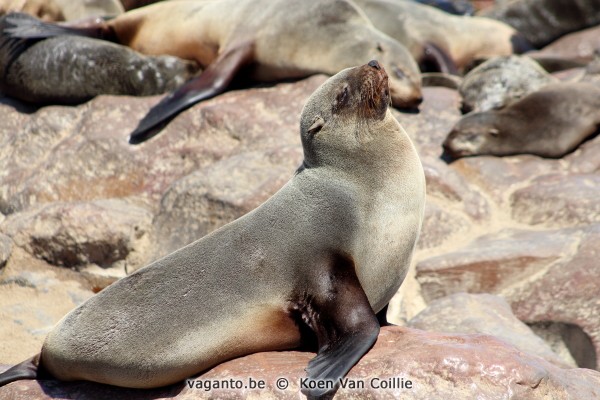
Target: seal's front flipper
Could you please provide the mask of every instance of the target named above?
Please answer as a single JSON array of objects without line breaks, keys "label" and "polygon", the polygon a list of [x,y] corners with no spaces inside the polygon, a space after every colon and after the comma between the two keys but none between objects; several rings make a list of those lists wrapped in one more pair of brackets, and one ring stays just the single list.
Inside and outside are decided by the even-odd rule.
[{"label": "seal's front flipper", "polygon": [[114,40],[114,35],[112,29],[100,19],[96,25],[88,23],[85,27],[70,27],[42,21],[27,14],[14,12],[5,16],[5,26],[2,33],[12,38],[25,39],[42,39],[59,36],[70,35],[82,36],[101,39]]},{"label": "seal's front flipper", "polygon": [[455,62],[447,52],[436,45],[432,43],[426,43],[424,46],[422,59],[420,61],[420,65],[422,72],[440,72],[449,74],[458,75],[458,69]]},{"label": "seal's front flipper", "polygon": [[224,92],[237,72],[252,58],[253,46],[248,43],[235,47],[220,54],[218,58],[203,71],[200,76],[192,79],[187,82],[178,89],[166,97],[150,110],[148,114],[142,119],[130,136],[129,143],[138,144],[150,138],[158,133],[162,127],[180,112],[190,107],[199,101],[213,97]]},{"label": "seal's front flipper", "polygon": [[0,386],[3,386],[7,384],[18,380],[29,379],[36,379],[38,375],[39,354],[31,358],[16,365],[2,373],[0,373]]},{"label": "seal's front flipper", "polygon": [[308,378],[301,391],[310,398],[321,398],[325,396],[332,396],[338,388],[340,382],[348,372],[371,347],[375,342],[379,333],[380,326],[356,275],[353,261],[347,257],[336,255],[327,264],[326,273],[320,275],[320,281],[315,284],[316,296],[309,302],[308,311],[304,316],[308,318],[309,324],[316,334],[319,347],[317,356],[310,361],[306,369]]}]

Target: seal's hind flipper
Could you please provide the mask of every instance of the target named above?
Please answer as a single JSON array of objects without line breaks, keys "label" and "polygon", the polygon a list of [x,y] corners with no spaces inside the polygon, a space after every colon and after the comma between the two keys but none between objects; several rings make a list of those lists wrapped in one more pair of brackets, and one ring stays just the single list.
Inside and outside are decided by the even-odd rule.
[{"label": "seal's hind flipper", "polygon": [[[302,388],[303,393],[310,398],[320,398],[333,395],[337,389],[341,380],[348,372],[373,345],[379,333],[380,326],[356,275],[353,261],[347,257],[336,255],[328,264],[328,273],[321,275],[322,281],[317,284],[317,293],[310,303],[309,309],[314,310],[304,315],[310,320],[309,324],[315,332],[317,337],[319,348],[317,356],[310,361],[306,369],[308,376],[307,387],[313,387],[309,382],[314,381],[316,389]],[[320,389],[318,382],[322,382],[324,389]]]},{"label": "seal's hind flipper", "polygon": [[14,12],[6,15],[5,20],[5,25],[2,33],[12,38],[23,39],[42,39],[59,36],[69,35],[82,36],[103,39],[107,39],[110,30],[104,22],[99,21],[97,25],[88,24],[84,27],[64,26],[43,21],[24,13]]},{"label": "seal's hind flipper", "polygon": [[161,100],[157,105],[150,109],[148,113],[140,122],[136,128],[130,135],[129,143],[138,144],[156,135],[164,125],[182,111],[201,101],[215,96],[225,91],[235,75],[252,57],[253,48],[252,44],[243,44],[220,54],[217,59],[204,70],[199,77],[193,78],[169,95]]},{"label": "seal's hind flipper", "polygon": [[0,374],[0,386],[3,386],[7,384],[18,380],[29,379],[36,379],[38,375],[39,354],[33,357],[14,366]]}]

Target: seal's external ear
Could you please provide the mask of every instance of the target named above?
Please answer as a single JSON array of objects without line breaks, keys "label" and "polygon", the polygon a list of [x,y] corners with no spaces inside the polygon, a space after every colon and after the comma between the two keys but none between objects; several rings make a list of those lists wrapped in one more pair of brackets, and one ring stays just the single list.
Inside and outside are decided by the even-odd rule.
[{"label": "seal's external ear", "polygon": [[496,128],[492,128],[489,130],[489,134],[494,137],[498,137],[500,133],[498,129]]},{"label": "seal's external ear", "polygon": [[324,126],[325,122],[320,116],[317,116],[314,121],[312,125],[309,127],[307,132],[311,135],[314,135],[320,131],[323,126]]}]

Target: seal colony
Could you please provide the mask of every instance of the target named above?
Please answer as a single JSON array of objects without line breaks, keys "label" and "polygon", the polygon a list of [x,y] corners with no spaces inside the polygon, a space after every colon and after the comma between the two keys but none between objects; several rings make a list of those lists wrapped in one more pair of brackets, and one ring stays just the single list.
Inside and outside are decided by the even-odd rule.
[{"label": "seal colony", "polygon": [[364,14],[353,2],[346,0],[318,0],[307,2],[300,0],[251,0],[187,1],[181,0],[154,4],[128,12],[108,21],[100,21],[94,26],[89,24],[82,29],[42,23],[21,25],[11,30],[11,36],[22,38],[37,38],[68,34],[102,37],[130,47],[144,54],[167,54],[195,61],[205,69],[199,77],[187,83],[153,107],[130,136],[130,143],[139,143],[156,134],[158,129],[181,111],[202,100],[218,95],[226,90],[234,78],[247,77],[254,81],[267,82],[301,78],[318,73],[333,75],[341,70],[376,57],[390,74],[389,81],[392,105],[402,108],[415,108],[422,100],[419,70],[415,60],[403,45],[376,29]]},{"label": "seal colony", "polygon": [[[255,352],[296,348],[308,338],[303,333],[312,332],[318,343],[318,354],[307,366],[308,379],[338,382],[376,341],[380,326],[376,313],[384,309],[401,284],[407,272],[423,218],[425,194],[424,172],[413,144],[389,109],[388,75],[376,60],[365,65],[344,70],[332,77],[313,93],[303,110],[299,126],[305,159],[292,180],[256,210],[113,284],[65,316],[48,335],[39,355],[0,374],[0,385],[19,379],[34,379],[44,372],[62,380],[87,380],[131,388],[151,388],[178,382],[228,359]],[[306,394],[317,397],[333,391],[329,389],[310,389]]]}]

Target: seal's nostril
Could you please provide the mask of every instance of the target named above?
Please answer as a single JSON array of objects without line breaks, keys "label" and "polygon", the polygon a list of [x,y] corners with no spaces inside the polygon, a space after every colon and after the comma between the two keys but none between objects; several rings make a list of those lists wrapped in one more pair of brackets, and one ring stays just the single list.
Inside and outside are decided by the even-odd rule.
[{"label": "seal's nostril", "polygon": [[375,60],[371,60],[368,64],[368,65],[377,69],[380,70],[381,68],[380,64]]}]

